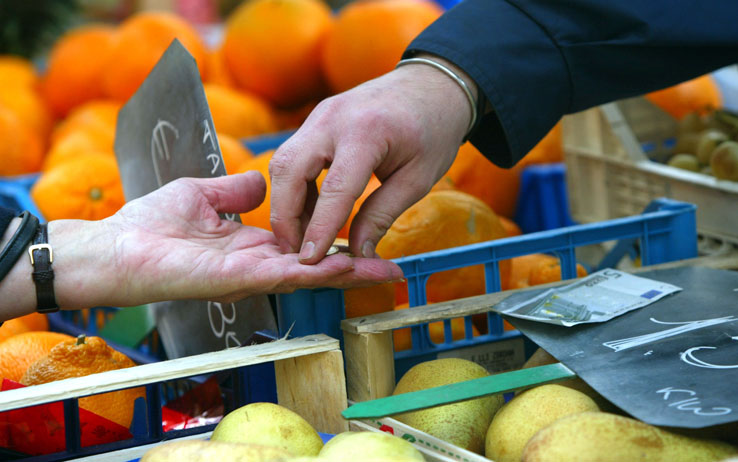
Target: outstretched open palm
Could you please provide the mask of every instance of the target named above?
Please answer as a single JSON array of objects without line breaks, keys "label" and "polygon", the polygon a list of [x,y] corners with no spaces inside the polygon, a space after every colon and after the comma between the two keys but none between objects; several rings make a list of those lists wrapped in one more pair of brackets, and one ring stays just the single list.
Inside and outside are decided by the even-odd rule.
[{"label": "outstretched open palm", "polygon": [[274,235],[269,231],[222,219],[219,214],[248,212],[260,204],[265,196],[265,181],[257,171],[243,174],[207,179],[188,178],[176,180],[149,194],[129,203],[104,222],[114,239],[114,256],[118,269],[118,290],[121,300],[116,300],[117,295],[111,294],[111,303],[129,304],[174,299],[205,299],[228,302],[238,300],[254,294],[290,292],[298,288],[331,287],[350,287],[401,279],[401,270],[392,262],[379,259],[354,258],[339,254],[329,256],[314,266],[299,263],[297,254],[283,254]]}]

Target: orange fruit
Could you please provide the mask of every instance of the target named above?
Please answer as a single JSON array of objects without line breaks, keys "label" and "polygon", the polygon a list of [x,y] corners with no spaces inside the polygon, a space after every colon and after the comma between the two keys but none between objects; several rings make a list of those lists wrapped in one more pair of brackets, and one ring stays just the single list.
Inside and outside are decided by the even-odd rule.
[{"label": "orange fruit", "polygon": [[44,160],[42,169],[46,171],[68,160],[83,154],[90,153],[106,155],[114,158],[115,154],[109,139],[93,131],[88,131],[79,130],[70,133],[52,146]]},{"label": "orange fruit", "polygon": [[204,82],[233,88],[236,84],[234,79],[229,70],[225,62],[222,45],[214,50],[207,50],[206,53],[207,64],[206,69],[206,76]]},{"label": "orange fruit", "polygon": [[38,76],[32,63],[27,59],[19,56],[11,55],[0,55],[0,87],[18,87],[35,88],[38,83]]},{"label": "orange fruit", "polygon": [[31,331],[20,333],[0,342],[0,379],[5,378],[19,382],[29,366],[38,359],[44,356],[56,345],[65,340],[73,339],[74,338],[66,334],[56,332],[36,331]]},{"label": "orange fruit", "polygon": [[212,84],[205,84],[204,89],[215,127],[218,133],[223,133],[238,138],[243,138],[277,131],[277,122],[274,114],[268,103],[256,95],[223,86]]},{"label": "orange fruit", "polygon": [[23,87],[0,87],[0,105],[4,106],[14,112],[18,117],[22,121],[39,135],[44,146],[52,128],[53,120],[52,114],[40,95],[34,89]]},{"label": "orange fruit", "polygon": [[[132,367],[136,365],[130,358],[108,346],[104,340],[98,337],[86,337],[82,335],[76,339],[69,339],[58,344],[51,349],[46,356],[39,359],[29,366],[21,379],[21,383],[28,386],[52,382],[69,378],[85,376],[96,373]],[[125,427],[130,427],[133,415],[134,400],[140,397],[145,398],[145,387],[138,387],[81,398],[78,405],[83,408]]]},{"label": "orange fruit", "polygon": [[321,64],[331,89],[337,93],[347,90],[363,82],[380,76],[394,69],[408,45],[417,35],[441,15],[442,10],[435,2],[419,0],[364,0],[351,3],[341,9],[335,21],[335,25],[328,34],[323,51]]},{"label": "orange fruit", "polygon": [[[394,351],[400,351],[412,349],[411,328],[402,328],[393,330]],[[445,328],[443,320],[427,324],[432,342],[439,344],[445,342]],[[460,340],[465,338],[465,322],[464,318],[452,318],[451,322],[452,340]],[[472,324],[472,335],[476,336],[480,335],[480,331]],[[395,307],[395,310],[407,309],[409,304],[405,303]]]},{"label": "orange fruit", "polygon": [[[506,236],[505,230],[494,212],[479,199],[460,191],[447,190],[431,192],[400,215],[376,247],[377,254],[386,259],[390,259],[498,239]],[[435,273],[429,278],[426,289],[428,302],[436,302],[462,298],[485,293],[484,271],[482,265],[477,265]],[[499,265],[502,285],[509,278],[510,261],[502,261]],[[398,304],[406,301],[400,297]]]},{"label": "orange fruit", "polygon": [[521,229],[514,221],[509,218],[502,216],[498,216],[499,219],[505,230],[508,237],[518,236],[523,234]]},{"label": "orange fruit", "polygon": [[325,92],[325,85],[320,66],[320,54],[326,33],[330,30],[333,20],[332,13],[326,4],[319,0],[252,0],[243,3],[231,14],[226,23],[223,51],[227,67],[236,82],[241,88],[259,95],[278,107],[293,107],[321,97]]},{"label": "orange fruit", "polygon": [[40,171],[43,160],[44,150],[41,136],[29,127],[11,110],[0,104],[0,152],[0,175],[5,176],[25,174]]},{"label": "orange fruit", "polygon": [[367,287],[363,287],[348,289],[344,290],[344,301],[346,318],[362,317],[384,312],[392,311],[395,305],[395,291],[394,284],[390,283],[383,283]]},{"label": "orange fruit", "polygon": [[49,221],[59,219],[73,219],[96,220],[105,218],[113,214],[125,204],[125,199],[116,160],[107,155],[91,154],[81,154],[75,158],[59,164],[55,168],[45,171],[31,189],[31,196],[43,216]]},{"label": "orange fruit", "polygon": [[126,101],[134,94],[175,38],[177,38],[193,57],[200,67],[200,76],[204,77],[204,68],[206,61],[206,49],[196,29],[182,18],[172,13],[161,11],[144,11],[133,15],[120,24],[117,39],[106,62],[106,67],[103,77],[103,86],[106,96],[121,101]]},{"label": "orange fruit", "polygon": [[563,143],[561,123],[559,121],[536,146],[523,157],[520,162],[521,166],[525,166],[534,164],[555,163],[563,162],[564,158],[563,151]]},{"label": "orange fruit", "polygon": [[451,184],[457,189],[477,197],[493,209],[496,214],[506,217],[512,218],[515,214],[520,186],[520,179],[523,166],[519,164],[509,169],[498,167],[492,163],[472,145],[467,142],[461,146],[453,163],[446,175]]},{"label": "orange fruit", "polygon": [[112,148],[114,144],[115,133],[118,113],[121,107],[119,102],[108,100],[95,100],[83,104],[73,109],[66,118],[57,125],[52,133],[51,140],[52,146],[58,143],[65,137],[74,132],[84,131],[89,133],[100,142]]},{"label": "orange fruit", "polygon": [[304,104],[295,108],[283,109],[275,109],[275,111],[277,122],[278,130],[287,130],[299,128],[318,104],[318,100],[311,100]]},{"label": "orange fruit", "polygon": [[365,189],[358,199],[356,200],[345,225],[338,231],[337,236],[338,237],[347,239],[349,236],[350,224],[359,211],[361,206],[368,197],[377,189],[381,186],[381,183],[376,176],[372,175]]},{"label": "orange fruit", "polygon": [[229,135],[222,133],[218,133],[217,135],[224,164],[227,172],[237,172],[241,171],[241,167],[248,161],[254,158],[254,154],[242,143],[237,139]]},{"label": "orange fruit", "polygon": [[529,279],[532,268],[542,263],[547,265],[553,263],[558,263],[558,258],[545,254],[537,253],[511,258],[511,271],[508,285],[504,286],[502,290],[526,288],[530,286]]},{"label": "orange fruit", "polygon": [[712,110],[722,106],[722,96],[718,86],[711,75],[708,74],[683,82],[673,86],[649,93],[645,95],[646,99],[654,104],[678,120],[679,120],[689,113],[696,112],[700,114],[704,114]]},{"label": "orange fruit", "polygon": [[245,225],[263,228],[271,231],[270,216],[270,204],[271,182],[268,170],[268,166],[272,156],[274,153],[274,149],[257,155],[252,159],[245,162],[238,173],[254,170],[259,171],[266,181],[266,193],[264,201],[257,208],[246,213],[240,214],[241,221]]},{"label": "orange fruit", "polygon": [[49,55],[47,71],[43,77],[41,87],[42,93],[50,107],[57,116],[63,117],[73,108],[85,102],[103,97],[102,77],[108,65],[107,59],[116,41],[116,30],[113,26],[101,25],[87,25],[72,29],[60,37],[53,46]]},{"label": "orange fruit", "polygon": [[[540,261],[531,268],[528,280],[530,286],[558,281],[561,281],[561,266],[558,258],[552,257],[554,261]],[[577,277],[582,277],[587,276],[587,271],[581,264],[577,264]]]},{"label": "orange fruit", "polygon": [[0,328],[0,342],[14,335],[25,332],[34,331],[47,331],[49,327],[49,323],[45,314],[39,313],[32,313],[30,314],[15,318],[5,321]]}]

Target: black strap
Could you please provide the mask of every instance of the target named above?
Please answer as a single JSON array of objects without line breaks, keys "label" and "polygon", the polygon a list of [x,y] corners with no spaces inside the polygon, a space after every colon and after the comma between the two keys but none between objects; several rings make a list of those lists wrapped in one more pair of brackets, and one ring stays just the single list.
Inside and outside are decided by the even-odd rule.
[{"label": "black strap", "polygon": [[36,286],[37,304],[36,312],[43,313],[55,312],[60,309],[56,302],[53,283],[54,279],[54,273],[52,268],[53,256],[53,251],[48,242],[47,225],[43,224],[38,227],[38,232],[34,240],[34,244],[31,248],[31,258],[34,269],[32,276],[34,282]]},{"label": "black strap", "polygon": [[0,253],[0,281],[10,272],[33,239],[37,232],[39,223],[38,219],[28,211],[24,211],[21,215],[22,220],[20,225],[4,249]]}]

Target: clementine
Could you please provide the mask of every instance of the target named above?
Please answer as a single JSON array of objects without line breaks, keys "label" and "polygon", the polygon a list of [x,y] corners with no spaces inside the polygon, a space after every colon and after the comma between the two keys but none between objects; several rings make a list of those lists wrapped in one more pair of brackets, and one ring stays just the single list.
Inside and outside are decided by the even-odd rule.
[{"label": "clementine", "polygon": [[31,196],[43,216],[49,221],[59,219],[74,219],[97,220],[105,218],[113,214],[125,204],[125,199],[116,160],[106,155],[85,153],[62,163],[42,174],[31,190]]},{"label": "clementine", "polygon": [[254,155],[245,145],[235,138],[229,135],[222,133],[218,133],[217,135],[224,164],[227,172],[237,172],[241,171],[241,167],[248,161],[252,159]]},{"label": "clementine", "polygon": [[348,219],[342,228],[338,231],[337,236],[341,238],[348,238],[351,223],[356,215],[359,211],[361,206],[368,197],[377,189],[381,186],[381,183],[376,176],[372,175],[363,192],[355,202]]},{"label": "clementine", "polygon": [[25,174],[39,171],[43,162],[44,150],[41,136],[29,127],[11,110],[0,104],[0,149],[0,175],[5,176]]},{"label": "clementine", "polygon": [[0,379],[5,378],[19,382],[29,366],[37,360],[45,355],[56,345],[63,341],[74,338],[66,334],[56,332],[36,331],[27,331],[29,332],[20,333],[0,342]]},{"label": "clementine", "polygon": [[320,66],[320,53],[326,34],[332,26],[333,18],[329,7],[321,0],[251,0],[240,5],[227,19],[223,48],[226,65],[238,85],[243,89],[259,95],[278,107],[292,107],[301,105],[313,99],[320,99],[325,93],[325,85]]},{"label": "clementine", "polygon": [[259,171],[266,180],[266,193],[264,201],[256,208],[246,213],[240,214],[241,221],[244,225],[260,227],[271,231],[270,216],[270,202],[271,182],[268,170],[268,166],[272,156],[274,153],[274,149],[257,155],[253,159],[249,160],[242,164],[239,173],[254,170]]},{"label": "clementine", "polygon": [[[541,261],[531,268],[528,280],[531,286],[553,282],[561,280],[561,266],[558,258],[554,258],[555,261]],[[587,276],[587,271],[581,264],[577,264],[576,268],[577,272],[577,277],[582,277]]]},{"label": "clementine", "polygon": [[[493,210],[477,198],[461,191],[448,190],[431,192],[400,215],[376,247],[377,254],[384,258],[390,259],[498,239],[506,236],[505,230]],[[483,266],[477,265],[433,274],[428,280],[426,289],[428,302],[436,302],[462,298],[485,293],[485,280]],[[509,277],[510,265],[509,261],[502,261],[499,265],[501,281],[504,285]],[[398,304],[405,302],[402,297],[397,300]]]},{"label": "clementine", "polygon": [[341,9],[335,21],[335,26],[328,34],[323,51],[321,63],[327,79],[332,90],[337,93],[347,90],[363,82],[380,76],[392,70],[413,38],[439,17],[443,11],[435,2],[419,0],[365,0],[350,3]]},{"label": "clementine", "polygon": [[509,169],[500,168],[492,163],[471,144],[467,142],[461,146],[453,163],[449,170],[445,175],[457,190],[462,191],[477,197],[493,209],[496,214],[510,218],[514,216],[519,194],[521,172],[523,167],[520,163]]},{"label": "clementine", "polygon": [[26,125],[37,133],[41,142],[45,148],[53,123],[53,117],[49,109],[41,96],[33,88],[19,87],[0,87],[0,104],[14,112]]},{"label": "clementine", "polygon": [[710,74],[706,74],[691,80],[686,81],[673,86],[652,92],[645,95],[648,100],[678,120],[679,120],[689,113],[696,112],[700,114],[704,114],[712,110],[722,106],[722,96],[718,86]]},{"label": "clementine", "polygon": [[38,77],[33,63],[29,60],[20,56],[10,55],[0,55],[0,87],[18,87],[35,88],[38,83]]},{"label": "clementine", "polygon": [[207,66],[206,67],[206,75],[204,83],[208,83],[232,88],[236,86],[235,81],[228,68],[225,62],[223,51],[223,47],[221,45],[215,49],[206,51]]},{"label": "clementine", "polygon": [[110,25],[84,25],[73,29],[60,37],[53,46],[50,52],[46,72],[42,79],[41,89],[47,103],[57,116],[64,117],[73,108],[87,101],[103,97],[102,77],[108,65],[107,59],[116,41],[116,29]]},{"label": "clementine", "polygon": [[5,321],[0,328],[0,342],[14,335],[21,333],[33,331],[47,331],[49,324],[46,315],[41,313],[32,313],[27,315]]},{"label": "clementine", "polygon": [[115,154],[112,146],[106,136],[91,130],[79,130],[71,132],[59,140],[60,141],[52,145],[43,162],[42,170],[46,171],[68,160],[87,153],[91,153],[104,155],[114,158]]},{"label": "clementine", "polygon": [[108,100],[93,100],[76,107],[54,129],[51,136],[51,142],[52,146],[58,143],[72,132],[84,131],[92,135],[98,142],[103,143],[111,148],[113,148],[117,120],[117,116],[121,106],[119,102]]},{"label": "clementine", "polygon": [[[51,349],[46,356],[39,359],[29,366],[21,379],[21,383],[27,386],[42,384],[74,377],[80,377],[107,371],[132,367],[136,364],[128,357],[110,347],[102,338],[80,336],[76,339],[69,339],[58,344]],[[90,411],[128,428],[132,422],[134,402],[138,397],[145,398],[145,388],[139,387],[85,397],[79,400],[80,407]]]},{"label": "clementine", "polygon": [[218,133],[223,133],[238,138],[248,137],[276,131],[277,123],[274,112],[266,102],[256,95],[227,87],[213,84],[205,84],[204,89],[215,127]]},{"label": "clementine", "polygon": [[[412,348],[411,328],[402,328],[393,330],[394,351],[399,351],[408,350]],[[443,320],[427,324],[430,336],[432,342],[439,344],[445,342],[445,328]],[[464,318],[454,318],[450,320],[452,340],[456,341],[465,338],[466,331]],[[404,303],[395,307],[395,311],[409,308],[408,304]],[[481,332],[472,324],[472,336],[479,336]]]},{"label": "clementine", "polygon": [[504,228],[508,237],[518,236],[523,234],[521,229],[512,219],[502,216],[498,216],[498,217]]},{"label": "clementine", "polygon": [[103,77],[103,88],[106,95],[119,101],[126,101],[133,95],[174,39],[178,39],[193,57],[200,67],[200,76],[204,76],[204,68],[206,60],[206,52],[205,47],[196,29],[182,18],[172,13],[161,11],[144,11],[133,15],[120,24],[117,39],[106,62],[106,67]]}]

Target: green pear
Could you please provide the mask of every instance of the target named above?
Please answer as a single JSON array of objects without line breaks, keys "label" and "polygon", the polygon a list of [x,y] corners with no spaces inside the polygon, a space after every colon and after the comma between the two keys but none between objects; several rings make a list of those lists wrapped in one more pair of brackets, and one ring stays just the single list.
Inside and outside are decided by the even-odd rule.
[{"label": "green pear", "polygon": [[347,431],[339,434],[330,439],[321,450],[318,457],[325,460],[358,462],[362,461],[397,460],[397,462],[424,462],[424,458],[420,451],[406,440],[385,432],[355,432]]},{"label": "green pear", "polygon": [[718,461],[733,455],[738,455],[738,448],[717,440],[698,439],[672,433],[631,418],[602,412],[584,412],[560,418],[534,435],[525,446],[522,457],[522,462],[613,462],[628,461],[655,462],[685,462]]},{"label": "green pear", "polygon": [[[598,393],[595,389],[590,386],[579,377],[560,381],[555,384],[563,386],[576,390],[585,394],[594,400],[600,410],[613,413],[621,413],[620,409],[615,406],[608,400]],[[538,348],[524,364],[521,368],[529,368],[558,363],[559,361],[542,348]]]},{"label": "green pear", "polygon": [[296,413],[282,406],[276,404],[263,402],[248,404],[229,413],[220,421],[212,433],[211,440],[233,442],[261,444],[280,447],[287,450],[294,456],[313,456],[318,454],[323,445],[322,440],[316,430],[304,419]]},{"label": "green pear", "polygon": [[[394,418],[410,426],[462,448],[481,454],[483,454],[486,431],[494,415],[503,403],[503,395],[492,395],[475,399],[397,415]],[[455,358],[447,358],[428,361],[416,365],[406,372],[398,383],[394,391],[394,395],[485,377],[489,375],[485,368],[471,361]]]},{"label": "green pear", "polygon": [[594,401],[585,394],[574,389],[554,384],[548,384],[529,389],[514,398],[503,406],[494,417],[487,432],[485,456],[496,462],[519,462],[525,445],[536,432],[561,417],[575,413],[600,410]]},{"label": "green pear", "polygon": [[252,444],[223,442],[202,440],[182,440],[162,443],[147,451],[139,461],[144,462],[232,462],[285,462],[292,456],[287,450],[276,447]]}]

